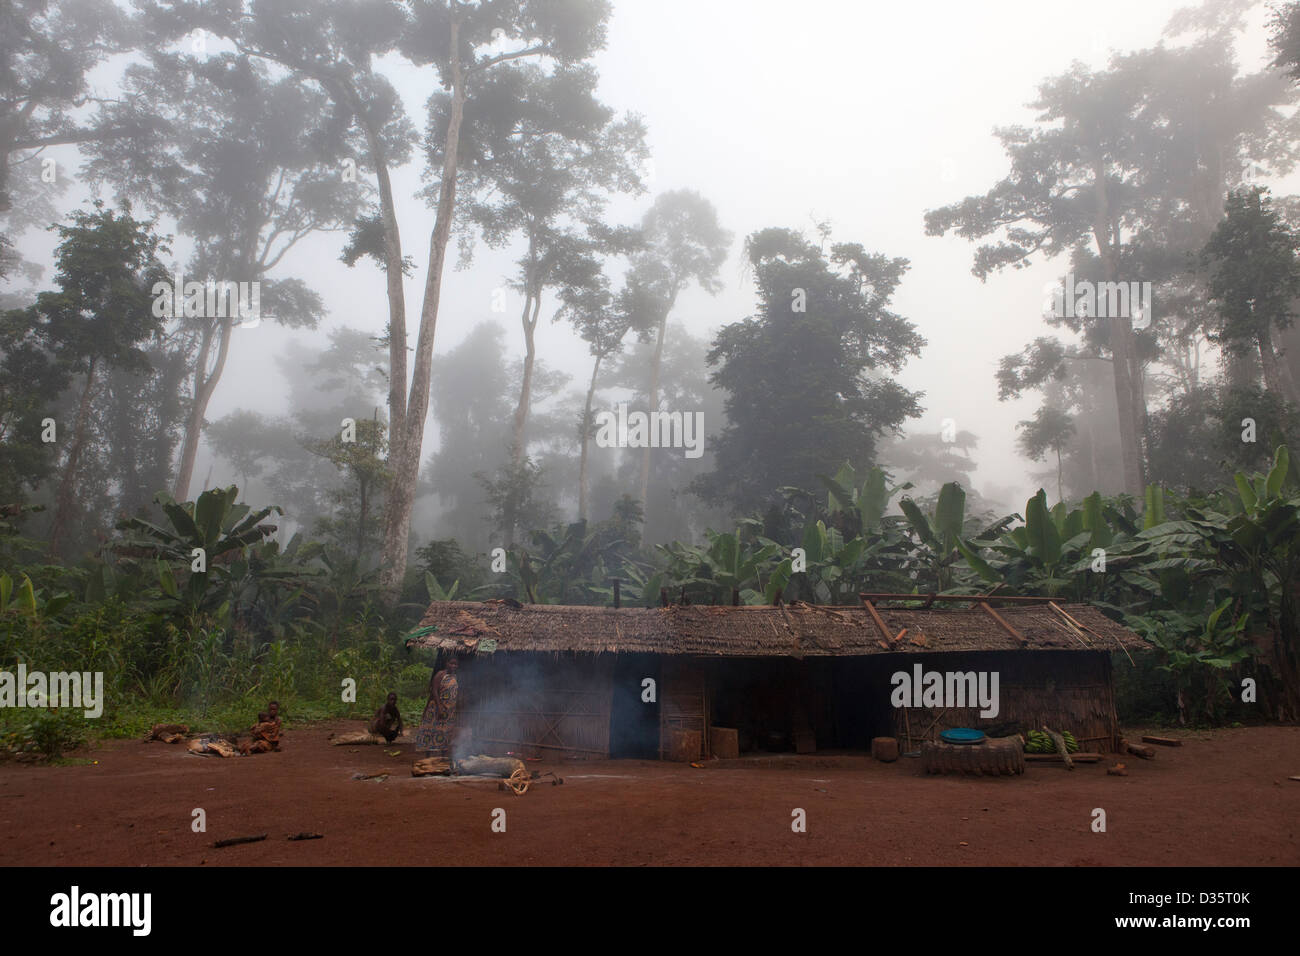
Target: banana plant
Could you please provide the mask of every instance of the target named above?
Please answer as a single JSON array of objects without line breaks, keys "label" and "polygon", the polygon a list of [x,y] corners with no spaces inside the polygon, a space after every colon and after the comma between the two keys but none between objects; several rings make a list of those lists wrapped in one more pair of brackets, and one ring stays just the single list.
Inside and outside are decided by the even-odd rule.
[{"label": "banana plant", "polygon": [[[512,548],[507,551],[507,569],[516,598],[527,603],[593,604],[610,602],[613,589],[608,586],[612,567],[619,567],[618,552],[626,543],[620,538],[611,537],[605,529],[589,531],[587,522],[579,521],[550,530],[533,530],[530,535],[531,548]],[[499,593],[501,589],[493,584],[476,589],[475,593]]]},{"label": "banana plant", "polygon": [[1207,533],[1208,555],[1235,574],[1234,587],[1247,590],[1255,605],[1265,604],[1263,623],[1274,632],[1274,667],[1282,680],[1288,709],[1293,717],[1300,716],[1300,616],[1297,612],[1297,593],[1300,589],[1300,475],[1284,444],[1276,449],[1273,464],[1267,474],[1250,477],[1241,474],[1235,475],[1236,496],[1220,495],[1227,517],[1225,522],[1217,515],[1201,515],[1206,521],[1198,527]]},{"label": "banana plant", "polygon": [[430,602],[454,601],[459,588],[460,580],[453,582],[450,588],[443,588],[433,574],[426,571],[425,576],[426,588]]},{"label": "banana plant", "polygon": [[528,552],[520,549],[509,549],[506,554],[507,566],[507,573],[514,585],[518,599],[524,603],[546,603],[539,600],[538,595],[540,580],[535,564],[531,559]]},{"label": "banana plant", "polygon": [[[1170,518],[1164,494],[1148,492],[1145,513],[1128,554],[1129,569],[1120,574],[1121,580],[1134,588],[1145,587],[1151,604],[1159,607],[1149,615],[1130,618],[1132,626],[1145,626],[1149,616],[1159,620],[1159,628],[1146,627],[1149,638],[1167,651],[1169,667],[1184,670],[1205,666],[1222,669],[1241,659],[1238,647],[1219,643],[1215,635],[1221,630],[1224,601],[1231,601],[1244,616],[1226,630],[1234,635],[1252,622],[1256,628],[1273,631],[1274,669],[1281,679],[1285,706],[1293,718],[1300,715],[1300,621],[1297,614],[1297,591],[1300,587],[1300,477],[1285,445],[1277,447],[1271,467],[1265,474],[1234,476],[1234,487],[1199,501],[1177,503],[1178,516]],[[1202,634],[1197,610],[1216,621]]]},{"label": "banana plant", "polygon": [[660,590],[664,587],[665,577],[663,570],[625,560],[618,575],[628,583],[624,592],[627,604],[632,605],[650,607],[657,605],[660,601]]},{"label": "banana plant", "polygon": [[35,586],[28,573],[20,573],[20,579],[16,584],[8,573],[0,573],[0,617],[10,612],[26,615],[39,624],[57,616],[71,601],[73,596],[70,592],[62,591],[47,594],[46,589]]},{"label": "banana plant", "polygon": [[878,466],[871,468],[859,486],[857,472],[849,462],[845,462],[833,477],[821,474],[817,476],[828,492],[827,513],[848,537],[870,536],[881,531],[890,500],[900,492],[913,488],[911,482],[890,486],[888,474]]},{"label": "banana plant", "polygon": [[[521,599],[550,603],[573,604],[604,603],[612,599],[612,588],[608,587],[608,559],[624,544],[623,540],[610,537],[599,528],[590,531],[586,521],[577,521],[550,531],[534,530],[530,536],[533,549],[514,563],[523,592]],[[533,597],[527,596],[531,588]]]},{"label": "banana plant", "polygon": [[1180,570],[1193,574],[1226,577],[1230,592],[1245,600],[1274,596],[1280,601],[1284,590],[1280,582],[1293,581],[1300,570],[1300,484],[1286,446],[1279,446],[1268,474],[1249,476],[1239,473],[1234,476],[1235,494],[1223,491],[1204,506],[1185,506],[1183,518],[1152,525],[1137,536],[1149,542],[1159,559],[1143,566],[1152,571]]},{"label": "banana plant", "polygon": [[[354,605],[352,589],[340,588],[340,578],[324,546],[318,542],[305,542],[300,534],[295,534],[283,548],[275,539],[252,545],[240,552],[225,568],[229,574],[226,593],[239,615],[239,624],[245,628],[266,630],[276,639],[284,638],[294,622],[307,618],[328,619],[331,604],[337,611],[333,624]],[[372,574],[368,593],[363,575],[359,590],[364,596],[373,597],[375,587]],[[349,560],[349,569],[355,571],[355,560]]]},{"label": "banana plant", "polygon": [[154,566],[164,603],[173,602],[192,608],[215,606],[232,599],[232,582],[243,575],[232,573],[231,566],[249,548],[275,533],[277,527],[261,523],[273,513],[284,513],[278,506],[270,506],[253,512],[249,505],[237,503],[238,489],[233,485],[203,492],[195,502],[178,503],[163,491],[154,496],[170,524],[167,528],[136,517],[118,523],[117,528],[127,534],[113,548],[122,557],[146,561]]},{"label": "banana plant", "polygon": [[917,567],[916,588],[947,592],[957,581],[954,567],[961,555],[958,545],[961,541],[965,522],[965,492],[957,482],[949,482],[942,486],[937,497],[933,513],[928,516],[912,498],[904,497],[900,502],[900,507],[910,529],[913,541],[913,562]]},{"label": "banana plant", "polygon": [[1061,502],[1049,509],[1045,490],[1041,489],[1026,504],[1023,523],[1013,528],[1004,527],[1014,516],[1008,517],[974,538],[958,540],[957,547],[967,565],[987,585],[1001,585],[1011,593],[1038,594],[1104,602],[1108,588],[1113,592],[1122,585],[1156,588],[1149,579],[1134,574],[1135,582],[1127,580],[1129,562],[1145,545],[1136,539],[1138,524],[1133,516],[1095,492],[1083,500],[1080,507],[1070,511]]},{"label": "banana plant", "polygon": [[[735,594],[745,604],[759,603],[759,591],[751,585],[762,585],[761,577],[764,570],[771,571],[770,564],[781,551],[779,544],[757,535],[752,545],[744,543],[742,527],[733,533],[708,532],[709,545],[708,553],[713,571],[713,580],[718,591],[718,597],[730,603]],[[770,579],[763,591],[762,600],[769,603],[774,598],[776,587],[784,588],[786,581],[775,586]]]},{"label": "banana plant", "polygon": [[1235,683],[1229,675],[1258,651],[1245,635],[1250,614],[1228,615],[1229,609],[1239,601],[1230,596],[1218,604],[1204,619],[1175,610],[1157,611],[1130,619],[1129,624],[1157,647],[1163,661],[1157,667],[1173,677],[1180,723],[1187,723],[1189,691],[1197,690],[1204,704],[1206,718],[1212,722],[1217,719],[1219,704],[1231,698]]},{"label": "banana plant", "polygon": [[[872,541],[861,536],[847,541],[838,530],[819,520],[806,524],[801,541],[803,571],[786,574],[780,566],[773,575],[779,580],[783,577],[794,583],[796,590],[787,593],[788,597],[799,597],[812,603],[833,604],[856,603],[856,595],[866,583],[864,558],[873,554],[870,549]],[[873,540],[879,546],[884,540],[878,534]]]},{"label": "banana plant", "polygon": [[[662,579],[670,590],[683,591],[690,599],[699,603],[730,604],[736,601],[746,604],[770,603],[789,582],[792,562],[789,557],[777,561],[782,549],[780,544],[756,534],[762,523],[747,518],[734,532],[706,531],[707,547],[674,543],[656,546],[667,562]],[[658,595],[648,594],[651,600]]]}]

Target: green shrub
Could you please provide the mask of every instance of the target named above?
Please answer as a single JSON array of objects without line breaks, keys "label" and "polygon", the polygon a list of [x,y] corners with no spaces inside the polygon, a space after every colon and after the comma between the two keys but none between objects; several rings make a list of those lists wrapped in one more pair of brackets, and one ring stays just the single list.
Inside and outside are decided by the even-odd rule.
[{"label": "green shrub", "polygon": [[24,712],[24,719],[2,733],[3,749],[8,757],[33,757],[49,761],[62,757],[64,753],[82,746],[89,739],[88,722],[82,713],[78,711],[47,709],[36,709]]}]

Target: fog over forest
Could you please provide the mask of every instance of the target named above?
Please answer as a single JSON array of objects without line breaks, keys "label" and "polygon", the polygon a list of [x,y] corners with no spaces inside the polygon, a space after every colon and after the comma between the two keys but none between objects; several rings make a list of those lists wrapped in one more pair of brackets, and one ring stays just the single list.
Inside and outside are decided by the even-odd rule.
[{"label": "fog over forest", "polygon": [[[999,360],[1048,331],[1041,318],[1044,285],[1058,279],[1068,264],[1038,256],[1024,271],[1004,271],[983,282],[971,274],[971,247],[954,237],[926,237],[922,212],[984,190],[1006,174],[1007,158],[993,133],[996,127],[1031,123],[1038,113],[1028,105],[1041,81],[1078,63],[1103,70],[1111,53],[1194,42],[1197,35],[1165,36],[1165,27],[1182,2],[1088,4],[1087,28],[1063,28],[1071,5],[1034,3],[942,4],[937,18],[931,8],[883,4],[809,3],[799,13],[807,28],[790,34],[786,6],[775,3],[632,3],[614,7],[607,48],[594,57],[603,101],[615,110],[641,113],[651,153],[645,194],[610,197],[609,221],[634,224],[658,193],[675,189],[696,190],[717,208],[719,222],[735,235],[713,296],[691,285],[679,297],[671,321],[700,342],[692,359],[707,374],[701,357],[717,328],[754,314],[754,285],[743,258],[743,237],[772,224],[814,232],[827,222],[836,235],[911,263],[893,304],[928,340],[922,355],[900,370],[898,381],[924,394],[922,415],[902,424],[904,437],[938,440],[946,418],[979,441],[958,450],[975,465],[970,471],[919,474],[906,453],[882,459],[903,477],[924,478],[931,494],[942,481],[966,475],[999,513],[1018,509],[1037,488],[1055,479],[1051,462],[1027,460],[1017,447],[1017,423],[1032,416],[1041,401],[1033,394],[1000,402],[995,379]],[[508,250],[492,251],[479,242],[472,268],[448,276],[435,353],[449,353],[485,321],[501,325],[504,349],[514,362],[524,354],[513,290],[504,312],[494,312],[492,295],[510,275],[518,240]],[[231,362],[254,371],[246,383],[213,396],[214,417],[242,409],[280,410],[289,391],[274,357],[286,346],[272,327],[234,345]],[[384,320],[382,273],[360,269],[326,271],[314,282],[331,310],[321,329],[345,325],[380,334]],[[590,372],[581,338],[564,324],[548,325],[538,334],[538,355],[547,366],[570,376],[568,389],[581,389]],[[1265,6],[1257,4],[1245,10],[1242,30],[1231,39],[1242,74],[1259,69],[1268,61]],[[391,77],[409,115],[419,117],[427,94],[416,70],[391,57]],[[312,237],[284,263],[288,275],[336,253],[338,236]],[[418,200],[400,204],[404,228],[425,242],[434,213]],[[414,161],[394,176],[399,197],[420,190],[422,163]],[[213,485],[240,478],[237,472],[204,451],[198,474],[212,467]],[[996,56],[990,23],[996,20],[998,45],[1017,50],[1015,57]],[[419,267],[407,281],[408,295],[418,295],[424,272]],[[431,451],[441,440],[433,420],[426,440]],[[438,501],[422,502],[426,521],[438,513]],[[1276,191],[1288,192],[1291,178],[1276,176]],[[676,526],[657,536],[665,541],[682,532]],[[722,422],[705,421],[714,436]],[[1213,346],[1204,349],[1213,372]]]},{"label": "fog over forest", "polygon": [[[493,549],[545,551],[532,537],[605,528],[635,567],[652,572],[656,546],[700,546],[752,519],[773,542],[840,508],[833,484],[858,486],[874,468],[889,482],[888,513],[934,507],[944,486],[960,484],[973,530],[1022,511],[1037,491],[1073,507],[1094,493],[1141,498],[1151,484],[1182,495],[1223,487],[1237,469],[1266,467],[1293,426],[1297,334],[1286,303],[1253,332],[1260,297],[1232,285],[1232,202],[1284,233],[1296,221],[1297,87],[1288,73],[1286,12],[1245,0],[1181,3],[803,4],[793,30],[786,5],[762,2],[345,3],[31,2],[9,9],[3,301],[9,325],[4,489],[24,534],[69,561],[106,546],[124,519],[158,520],[162,492],[181,503],[232,484],[246,505],[279,508],[272,539],[317,541],[396,593],[416,570],[480,582]],[[131,233],[122,269],[149,285],[148,316],[91,322],[86,255]]]}]

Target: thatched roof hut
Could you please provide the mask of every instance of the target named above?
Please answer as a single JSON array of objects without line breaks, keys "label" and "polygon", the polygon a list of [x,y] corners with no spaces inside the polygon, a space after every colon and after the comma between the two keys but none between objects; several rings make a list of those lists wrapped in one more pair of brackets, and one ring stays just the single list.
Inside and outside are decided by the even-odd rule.
[{"label": "thatched roof hut", "polygon": [[738,749],[866,748],[873,736],[897,736],[915,745],[949,727],[991,725],[979,706],[891,706],[891,681],[900,671],[981,672],[999,676],[998,720],[1070,730],[1087,749],[1114,750],[1118,736],[1111,673],[1111,654],[1145,649],[1146,642],[1095,608],[1014,598],[959,601],[936,595],[926,606],[891,606],[886,596],[871,595],[859,606],[669,606],[656,608],[524,605],[514,601],[434,602],[409,645],[466,655],[461,684],[466,728],[476,750],[594,755],[706,757],[721,739],[736,740]]}]

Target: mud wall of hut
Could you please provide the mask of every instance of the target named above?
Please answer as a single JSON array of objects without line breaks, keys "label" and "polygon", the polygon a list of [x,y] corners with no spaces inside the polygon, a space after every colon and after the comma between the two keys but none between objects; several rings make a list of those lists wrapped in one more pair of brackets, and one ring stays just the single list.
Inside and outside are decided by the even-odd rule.
[{"label": "mud wall of hut", "polygon": [[611,655],[497,653],[468,659],[461,667],[459,713],[456,748],[460,756],[471,753],[502,755],[509,753],[525,757],[554,757],[562,754],[595,758],[608,757],[613,663]]},{"label": "mud wall of hut", "polygon": [[978,707],[956,708],[911,707],[893,710],[893,733],[906,748],[909,731],[913,744],[922,739],[935,739],[942,730],[958,727],[987,728],[1019,722],[1027,728],[1049,727],[1073,733],[1083,751],[1110,753],[1117,750],[1119,728],[1114,698],[1110,656],[1099,652],[1046,651],[1037,653],[1027,652],[932,653],[889,657],[889,670],[913,672],[914,664],[920,663],[925,671],[998,671],[1000,707],[997,717],[980,718]]}]

